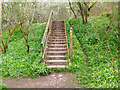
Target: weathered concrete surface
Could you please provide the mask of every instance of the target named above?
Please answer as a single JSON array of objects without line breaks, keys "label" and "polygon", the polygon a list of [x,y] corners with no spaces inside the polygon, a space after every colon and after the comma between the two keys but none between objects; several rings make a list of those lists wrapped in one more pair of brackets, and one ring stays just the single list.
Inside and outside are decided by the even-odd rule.
[{"label": "weathered concrete surface", "polygon": [[7,79],[9,80],[5,79],[3,81],[3,83],[6,83],[8,88],[75,88],[79,87],[73,82],[72,76],[73,77],[71,73],[65,72],[57,72],[55,73],[50,74],[47,76],[42,76],[39,78],[32,78],[34,79],[30,78],[21,78],[19,81],[15,79]]}]

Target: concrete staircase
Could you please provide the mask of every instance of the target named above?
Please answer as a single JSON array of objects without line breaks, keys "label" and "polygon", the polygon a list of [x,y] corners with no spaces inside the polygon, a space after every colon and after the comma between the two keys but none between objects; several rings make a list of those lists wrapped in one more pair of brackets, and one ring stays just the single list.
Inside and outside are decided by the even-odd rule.
[{"label": "concrete staircase", "polygon": [[67,38],[65,28],[64,21],[53,21],[53,23],[52,27],[51,32],[48,37],[47,48],[45,56],[47,67],[48,68],[63,68],[67,67],[66,64],[70,62],[67,60],[65,60],[66,54],[68,54],[68,49]]}]

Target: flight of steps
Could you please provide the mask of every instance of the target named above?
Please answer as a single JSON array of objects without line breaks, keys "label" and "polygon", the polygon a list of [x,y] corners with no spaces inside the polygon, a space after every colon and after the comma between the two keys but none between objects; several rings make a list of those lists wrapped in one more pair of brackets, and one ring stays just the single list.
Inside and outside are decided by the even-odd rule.
[{"label": "flight of steps", "polygon": [[48,46],[45,57],[47,59],[46,63],[47,65],[48,63],[47,68],[63,68],[67,67],[66,64],[70,62],[67,60],[65,60],[66,55],[68,52],[67,40],[66,38],[65,29],[64,22],[62,21],[54,21],[53,24],[50,35],[48,37],[48,42],[47,44]]}]

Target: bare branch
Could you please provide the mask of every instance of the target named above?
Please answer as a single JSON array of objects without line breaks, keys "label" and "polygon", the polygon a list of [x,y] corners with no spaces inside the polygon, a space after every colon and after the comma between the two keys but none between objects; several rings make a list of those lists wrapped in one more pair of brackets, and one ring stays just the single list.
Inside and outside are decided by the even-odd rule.
[{"label": "bare branch", "polygon": [[77,17],[77,16],[71,5],[70,1],[68,0],[69,5],[71,10],[73,13],[75,17],[76,19]]}]

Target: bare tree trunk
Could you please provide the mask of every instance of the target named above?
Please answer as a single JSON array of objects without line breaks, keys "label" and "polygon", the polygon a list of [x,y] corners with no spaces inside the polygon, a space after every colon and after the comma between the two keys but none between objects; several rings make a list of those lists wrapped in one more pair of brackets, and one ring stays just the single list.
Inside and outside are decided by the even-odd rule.
[{"label": "bare tree trunk", "polygon": [[88,14],[86,10],[85,15],[85,23],[87,23],[87,20]]},{"label": "bare tree trunk", "polygon": [[79,1],[78,4],[80,10],[79,11],[81,15],[83,21],[83,25],[85,23],[84,16],[81,4]]},{"label": "bare tree trunk", "polygon": [[[33,13],[32,17],[29,28],[27,30],[26,26],[26,22],[22,25],[22,29],[21,30],[23,34],[23,36],[26,42],[27,48],[27,53],[29,53],[29,42],[28,38],[29,32],[32,26],[32,23],[34,19],[34,14],[35,16],[34,12],[35,14],[35,7]],[[25,7],[25,1],[23,4],[23,7],[24,12],[23,17],[24,17],[28,17],[28,12],[25,11],[24,9]],[[32,7],[31,5],[29,12],[30,12],[30,11]],[[33,5],[37,3],[36,2],[34,3],[33,4]],[[27,16],[26,16],[26,12],[27,14]]]},{"label": "bare tree trunk", "polygon": [[0,0],[0,52],[2,52],[3,51],[2,46],[2,34],[1,25],[1,21],[2,13],[1,15],[2,11],[2,0]]},{"label": "bare tree trunk", "polygon": [[73,13],[75,18],[77,18],[77,16],[71,5],[70,1],[68,0],[70,8]]}]

